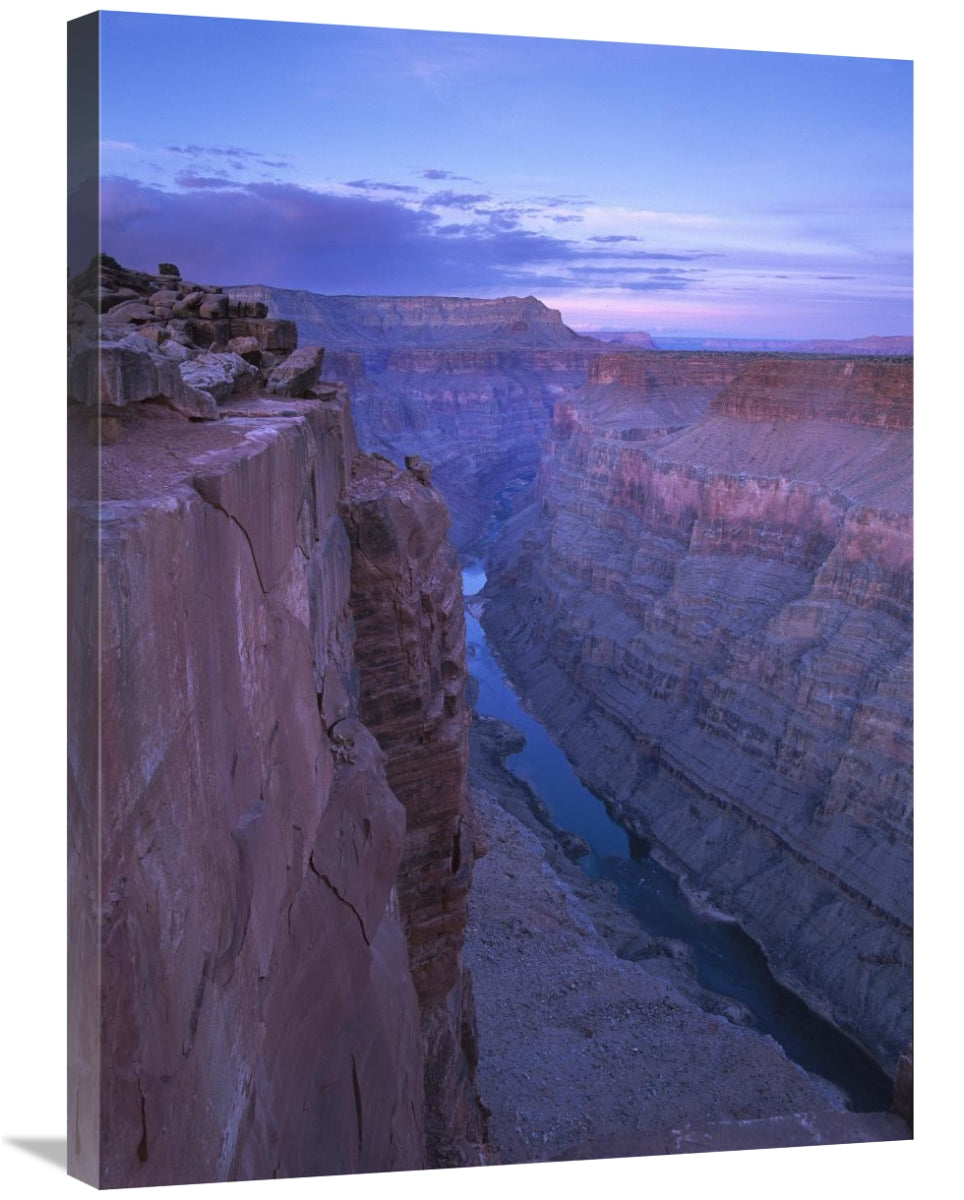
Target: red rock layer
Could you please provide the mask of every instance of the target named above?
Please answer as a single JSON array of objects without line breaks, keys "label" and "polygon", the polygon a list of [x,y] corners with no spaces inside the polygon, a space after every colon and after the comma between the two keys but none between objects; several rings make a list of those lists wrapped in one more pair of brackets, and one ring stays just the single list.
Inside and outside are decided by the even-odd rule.
[{"label": "red rock layer", "polygon": [[[780,974],[857,1036],[890,1069],[910,1036],[911,872],[911,433],[899,427],[907,380],[904,364],[866,362],[866,373],[840,374],[846,364],[816,362],[809,383],[791,359],[759,368],[751,364],[713,399],[699,383],[697,402],[655,386],[593,383],[557,407],[533,506],[510,527],[490,574],[486,621],[493,642],[538,712],[555,729],[576,765],[630,825],[661,846],[691,883],[738,917],[764,946]],[[795,397],[822,389],[821,418],[799,416]],[[755,412],[732,415],[725,405],[730,397],[754,396]],[[854,376],[869,399],[850,403]],[[645,370],[626,361],[613,370]],[[764,399],[771,419],[757,419]],[[875,394],[882,420],[873,421]]]},{"label": "red rock layer", "polygon": [[384,461],[358,458],[343,509],[352,549],[352,607],[360,672],[361,716],[386,752],[389,783],[405,807],[408,824],[399,878],[399,895],[426,1045],[426,1115],[430,1166],[449,1166],[477,1162],[485,1130],[470,1081],[475,1056],[471,980],[460,964],[474,854],[472,815],[467,784],[469,711],[465,701],[465,632],[458,561],[447,538],[448,514],[438,492],[411,472],[399,472]]},{"label": "red rock layer", "polygon": [[[351,608],[351,551],[339,509],[358,450],[347,406],[332,389],[328,402],[254,399],[221,403],[219,421],[198,424],[150,402],[121,413],[117,442],[101,448],[99,482],[80,410],[73,412],[70,599],[69,885],[70,907],[70,1172],[105,1187],[420,1168],[452,1129],[462,1140],[473,1099],[469,1033],[440,1053],[438,1023],[426,1022],[426,986],[457,1030],[472,1030],[472,1001],[458,962],[460,917],[430,923],[425,938],[438,937],[438,969],[422,943],[417,993],[396,888],[402,861],[419,861],[423,880],[432,875],[431,853],[417,825],[406,850],[406,813],[386,779],[384,751],[358,717],[359,658]],[[396,560],[398,599],[413,603],[416,625],[425,617],[421,594],[404,592],[423,538],[435,555],[424,590],[442,606],[451,602],[441,504],[435,498],[412,515]],[[428,645],[407,680],[443,665],[453,707],[442,719],[459,732],[463,664],[457,610],[450,613],[454,639],[433,667]],[[464,902],[472,845],[466,832],[463,861],[453,872],[453,844],[437,848],[437,873]],[[436,1065],[436,1092],[425,1105],[426,1060]],[[417,747],[394,770],[418,775]],[[455,738],[450,773],[458,778],[462,742]],[[439,681],[422,680],[427,698]]]},{"label": "red rock layer", "polygon": [[[421,1052],[417,1005],[393,891],[403,846],[404,813],[385,780],[381,751],[356,717],[352,696],[348,545],[335,507],[355,448],[349,418],[340,404],[287,401],[229,415],[213,426],[158,413],[127,426],[119,443],[103,450],[103,504],[73,507],[72,713],[91,711],[77,688],[99,678],[101,753],[99,778],[86,757],[72,753],[71,886],[98,970],[95,990],[74,989],[73,999],[100,1022],[72,1074],[72,1164],[103,1187],[418,1167],[423,1160]],[[155,464],[152,479],[135,467],[140,453]]]},{"label": "red rock layer", "polygon": [[749,363],[719,396],[713,408],[726,415],[752,420],[788,420],[825,419],[852,425],[866,425],[890,429],[911,429],[913,425],[913,363],[911,359],[842,358],[822,358],[775,359],[762,357]]},{"label": "red rock layer", "polygon": [[647,395],[654,390],[683,386],[691,389],[699,387],[712,389],[714,393],[735,378],[747,361],[747,356],[660,351],[656,352],[616,352],[596,356],[590,364],[588,382],[595,385],[618,384],[636,389]]}]

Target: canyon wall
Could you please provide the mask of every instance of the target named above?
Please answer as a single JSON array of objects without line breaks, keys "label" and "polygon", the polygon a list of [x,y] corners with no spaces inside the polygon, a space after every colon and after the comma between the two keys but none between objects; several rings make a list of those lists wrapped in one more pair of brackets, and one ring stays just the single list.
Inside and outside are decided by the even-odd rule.
[{"label": "canyon wall", "polygon": [[501,493],[534,479],[553,404],[567,389],[583,383],[593,357],[612,348],[567,329],[559,313],[531,297],[482,300],[445,297],[358,297],[330,296],[251,285],[226,289],[235,302],[271,304],[271,311],[297,324],[301,339],[322,341],[326,348],[325,378],[350,384],[354,419],[361,447],[401,463],[406,454],[420,454],[431,461],[435,483],[444,496],[452,517],[452,540],[463,553],[484,537]]},{"label": "canyon wall", "polygon": [[489,299],[425,296],[337,296],[257,285],[232,286],[226,290],[234,300],[265,303],[274,314],[297,323],[302,339],[318,341],[335,350],[394,350],[400,348],[441,348],[452,346],[570,347],[593,342],[569,330],[558,311],[550,309],[533,296]]},{"label": "canyon wall", "polygon": [[510,674],[590,785],[607,797],[621,820],[653,843],[699,898],[733,915],[761,942],[777,975],[859,1040],[891,1072],[911,1033],[912,368],[909,360],[775,358],[680,354],[659,373],[663,354],[596,358],[588,383],[556,406],[533,503],[508,524],[490,562],[485,625]]},{"label": "canyon wall", "polygon": [[[80,282],[71,307],[69,571],[69,1170],[92,1184],[111,1187],[418,1168],[480,1161],[485,1130],[475,1094],[472,989],[460,961],[473,849],[466,785],[465,668],[458,578],[441,497],[420,479],[360,456],[344,390],[316,386],[321,351],[225,345],[218,322],[246,321],[244,337],[269,342],[279,327],[264,316],[223,315],[220,301],[186,319],[146,300],[148,291],[219,294],[174,280],[114,274]],[[377,553],[381,585],[393,598],[374,626],[358,579]],[[134,303],[97,344],[92,312]],[[393,704],[378,717],[370,701],[386,683],[390,670]],[[255,372],[242,371],[240,348],[259,358]],[[410,653],[412,624],[420,631],[419,651]]]},{"label": "canyon wall", "polygon": [[473,1072],[477,1051],[471,976],[461,962],[475,849],[474,824],[467,787],[469,712],[466,702],[465,631],[459,564],[447,536],[449,519],[438,493],[416,472],[400,473],[382,460],[358,458],[343,510],[352,552],[351,610],[355,621],[357,658],[361,664],[360,715],[386,752],[388,783],[407,811],[406,835],[398,879],[399,904],[407,935],[412,978],[419,1001],[425,1054],[425,1112],[428,1155],[432,1165],[459,1166],[479,1159],[478,1145],[484,1140],[484,1123],[475,1097]]}]

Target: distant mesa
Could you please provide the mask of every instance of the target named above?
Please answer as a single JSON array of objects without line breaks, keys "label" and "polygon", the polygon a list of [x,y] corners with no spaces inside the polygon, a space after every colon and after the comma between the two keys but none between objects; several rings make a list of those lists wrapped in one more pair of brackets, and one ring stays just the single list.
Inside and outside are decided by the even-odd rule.
[{"label": "distant mesa", "polygon": [[655,350],[660,348],[647,331],[619,331],[601,330],[599,331],[592,331],[591,335],[594,339],[615,345],[627,346],[636,349],[642,349]]},{"label": "distant mesa", "polygon": [[[854,339],[768,339],[709,337],[658,337],[657,348],[670,350],[790,353],[889,356],[913,356],[913,337],[909,335],[873,336]],[[594,335],[605,340],[605,334]]]},{"label": "distant mesa", "polygon": [[507,349],[573,348],[595,345],[593,338],[581,336],[564,324],[560,312],[550,308],[534,297],[505,297],[494,299],[430,296],[336,296],[256,284],[225,288],[232,301],[261,301],[278,317],[296,322],[301,338],[323,344],[328,350],[365,352],[379,350],[454,348],[497,345]]}]

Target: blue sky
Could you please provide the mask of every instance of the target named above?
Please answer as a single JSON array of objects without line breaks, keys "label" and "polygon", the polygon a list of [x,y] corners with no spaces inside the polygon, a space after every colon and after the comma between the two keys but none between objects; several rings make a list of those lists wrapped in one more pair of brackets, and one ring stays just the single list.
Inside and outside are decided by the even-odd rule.
[{"label": "blue sky", "polygon": [[576,328],[646,329],[661,334],[796,337],[851,337],[912,332],[912,67],[905,61],[114,13],[104,13],[102,52],[102,189],[104,249],[128,265],[151,268],[162,259],[175,261],[187,275],[225,283],[259,282],[331,293],[537,295]]}]

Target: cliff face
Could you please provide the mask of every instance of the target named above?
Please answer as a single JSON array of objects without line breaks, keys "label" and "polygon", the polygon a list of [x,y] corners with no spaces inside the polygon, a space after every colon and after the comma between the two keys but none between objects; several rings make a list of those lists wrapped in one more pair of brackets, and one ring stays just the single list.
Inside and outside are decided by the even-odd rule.
[{"label": "cliff face", "polygon": [[782,359],[712,367],[713,356],[693,356],[694,388],[653,375],[650,355],[595,362],[590,384],[557,406],[533,505],[513,523],[491,566],[486,626],[515,678],[587,780],[609,798],[625,822],[661,846],[673,865],[759,939],[780,976],[857,1036],[889,1070],[910,1038],[911,872],[911,368],[909,362]]},{"label": "cliff face", "polygon": [[388,755],[388,781],[407,811],[407,830],[399,877],[399,902],[408,940],[412,977],[421,1007],[426,1058],[426,1111],[430,1157],[435,1165],[463,1165],[474,1153],[466,1141],[481,1142],[484,1132],[466,1064],[475,1060],[475,1023],[470,976],[460,965],[474,852],[474,828],[467,788],[469,710],[465,702],[465,635],[460,574],[455,552],[446,537],[449,518],[437,492],[410,472],[401,475],[381,460],[360,460],[343,509],[353,553],[351,600],[361,672],[360,714]]},{"label": "cliff face", "polygon": [[[105,1187],[400,1169],[478,1160],[483,1131],[474,1092],[471,993],[460,967],[462,907],[472,865],[462,694],[465,676],[458,575],[445,539],[446,515],[438,494],[393,469],[372,470],[358,451],[345,396],[330,388],[320,400],[243,395],[218,399],[214,416],[197,421],[147,398],[121,406],[101,387],[101,417],[116,427],[99,451],[91,448],[89,407],[71,408],[69,854],[71,989],[70,1172]],[[382,544],[384,511],[407,517],[398,553],[379,562],[395,604],[364,640],[355,635],[368,616],[352,578],[360,555]],[[391,681],[406,737],[392,743],[392,707],[376,731],[364,723],[362,693],[378,692],[384,656],[425,618],[426,597],[437,607],[417,654],[397,663]],[[403,788],[406,778],[434,779],[435,755],[445,758],[444,786],[420,807]],[[424,824],[436,820],[452,830],[435,865],[426,847]],[[369,503],[351,507],[348,495],[365,478]],[[419,863],[417,904],[406,872]],[[413,485],[422,489],[414,514],[407,507]],[[434,948],[444,969],[426,972]]]}]

